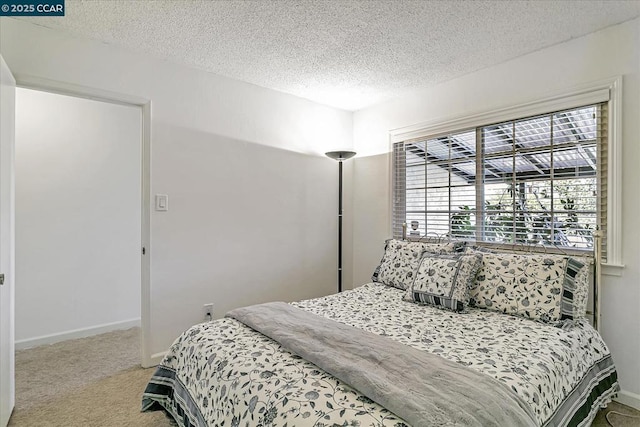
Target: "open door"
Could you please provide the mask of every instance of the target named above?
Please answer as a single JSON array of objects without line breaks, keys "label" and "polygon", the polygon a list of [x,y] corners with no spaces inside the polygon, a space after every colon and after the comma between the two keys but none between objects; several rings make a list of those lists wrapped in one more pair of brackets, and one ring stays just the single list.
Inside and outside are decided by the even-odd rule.
[{"label": "open door", "polygon": [[14,340],[14,197],[14,139],[15,117],[15,80],[2,56],[0,54],[0,427],[6,426],[15,404]]}]

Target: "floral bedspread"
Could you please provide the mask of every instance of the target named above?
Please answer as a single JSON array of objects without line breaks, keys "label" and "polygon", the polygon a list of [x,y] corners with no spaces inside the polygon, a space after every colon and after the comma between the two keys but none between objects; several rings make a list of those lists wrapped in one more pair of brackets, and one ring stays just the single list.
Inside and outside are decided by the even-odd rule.
[{"label": "floral bedspread", "polygon": [[[196,325],[181,335],[172,346],[158,370],[175,375],[175,380],[167,381],[175,392],[174,398],[159,395],[150,382],[143,398],[143,409],[149,409],[156,401],[175,416],[181,425],[200,425],[203,419],[208,426],[316,426],[406,426],[403,420],[312,364],[291,353],[273,341],[232,319],[225,319]],[[461,314],[404,301],[402,290],[372,283],[343,293],[291,304],[319,315],[396,340],[415,348],[439,355],[502,381],[529,404],[541,426],[555,413],[563,400],[585,376],[592,366],[609,354],[607,347],[595,330],[585,322],[563,329],[522,318],[477,309]],[[198,416],[173,413],[168,399],[179,400],[181,407],[191,407]]]}]

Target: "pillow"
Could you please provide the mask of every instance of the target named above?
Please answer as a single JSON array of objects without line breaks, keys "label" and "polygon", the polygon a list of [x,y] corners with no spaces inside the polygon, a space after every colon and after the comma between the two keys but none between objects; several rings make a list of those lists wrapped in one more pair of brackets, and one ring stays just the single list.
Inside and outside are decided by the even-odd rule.
[{"label": "pillow", "polygon": [[415,279],[405,295],[405,300],[423,303],[458,312],[465,311],[469,302],[469,288],[473,282],[482,260],[482,254],[443,254],[439,255],[426,253],[421,260]]},{"label": "pillow", "polygon": [[[563,303],[571,302],[571,306],[570,311],[573,319],[586,318],[586,314],[589,295],[592,280],[593,258],[583,257],[577,258],[569,257],[567,268],[567,273],[570,278],[573,278],[573,287],[569,279],[564,292],[567,296],[563,299]],[[573,298],[569,298],[569,292],[571,292]]]},{"label": "pillow", "polygon": [[[585,287],[583,274],[578,274],[585,268],[585,264],[574,258],[559,255],[539,254],[485,253],[476,278],[470,289],[470,306],[478,307],[524,317],[544,323],[551,323],[578,318],[581,312],[586,310],[586,301],[582,301],[581,291]],[[574,295],[580,295],[580,300],[574,300]],[[583,303],[585,308],[581,308]]]},{"label": "pillow", "polygon": [[407,241],[395,239],[388,239],[385,245],[385,252],[381,261],[374,272],[372,277],[372,281],[381,283],[401,289],[406,290],[412,283],[418,266],[423,253],[427,250],[434,253],[450,253],[464,249],[464,242],[431,243]]},{"label": "pillow", "polygon": [[384,255],[379,265],[374,272],[372,279],[374,282],[378,282],[404,290],[411,284],[425,248],[420,243],[392,239],[387,241]]}]

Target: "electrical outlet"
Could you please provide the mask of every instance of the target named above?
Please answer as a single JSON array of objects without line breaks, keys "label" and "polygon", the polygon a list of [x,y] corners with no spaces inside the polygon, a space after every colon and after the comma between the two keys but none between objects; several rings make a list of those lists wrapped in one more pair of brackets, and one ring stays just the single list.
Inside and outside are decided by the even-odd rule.
[{"label": "electrical outlet", "polygon": [[204,304],[203,308],[204,312],[204,320],[207,321],[212,321],[213,319],[213,308],[214,304],[212,303],[207,303],[209,304]]}]

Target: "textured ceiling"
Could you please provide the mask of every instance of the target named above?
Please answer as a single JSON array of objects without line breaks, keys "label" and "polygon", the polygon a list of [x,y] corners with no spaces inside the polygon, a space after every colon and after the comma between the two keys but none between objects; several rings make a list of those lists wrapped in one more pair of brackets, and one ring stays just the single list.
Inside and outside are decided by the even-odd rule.
[{"label": "textured ceiling", "polygon": [[640,1],[558,1],[412,1],[392,0],[386,1],[318,0],[280,1],[263,0],[249,1],[135,1],[67,0],[65,18],[23,18],[31,22],[126,48],[133,51],[149,53],[157,57],[299,96],[321,103],[349,110],[356,110],[417,88],[435,84],[640,16]]}]

